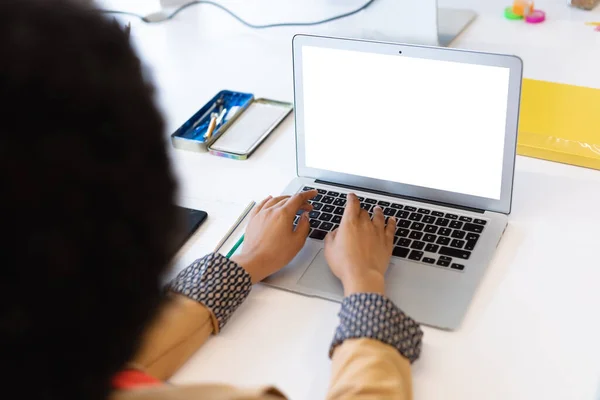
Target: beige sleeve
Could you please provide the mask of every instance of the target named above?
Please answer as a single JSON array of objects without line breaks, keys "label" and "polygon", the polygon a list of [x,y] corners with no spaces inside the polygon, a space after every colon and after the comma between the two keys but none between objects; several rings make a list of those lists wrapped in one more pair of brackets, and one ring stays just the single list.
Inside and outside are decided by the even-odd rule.
[{"label": "beige sleeve", "polygon": [[393,347],[373,339],[363,338],[347,340],[337,347],[332,357],[332,371],[330,387],[327,400],[378,400],[382,399],[407,400],[412,399],[412,387],[410,363]]},{"label": "beige sleeve", "polygon": [[149,374],[161,380],[167,380],[204,344],[212,333],[217,333],[218,325],[212,313],[201,304],[182,295],[172,295],[170,299],[164,306],[142,338],[141,346],[132,363]]}]

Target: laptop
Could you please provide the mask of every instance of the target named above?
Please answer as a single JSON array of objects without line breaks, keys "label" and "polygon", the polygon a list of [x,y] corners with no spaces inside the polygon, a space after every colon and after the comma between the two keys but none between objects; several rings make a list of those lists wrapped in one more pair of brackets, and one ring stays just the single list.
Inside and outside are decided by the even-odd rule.
[{"label": "laptop", "polygon": [[523,62],[518,57],[449,49],[310,36],[296,36],[293,41],[297,167],[298,175],[283,192],[290,195],[315,188],[320,194],[311,201],[315,209],[310,213],[311,231],[304,247],[290,264],[266,280],[266,284],[293,292],[339,302],[344,298],[342,285],[329,269],[323,252],[325,235],[337,228],[343,215],[347,194],[352,192],[359,196],[362,208],[371,212],[375,205],[382,206],[385,216],[398,218],[393,254],[386,278],[386,295],[419,323],[450,330],[459,328],[480,281],[506,228],[511,209]]}]

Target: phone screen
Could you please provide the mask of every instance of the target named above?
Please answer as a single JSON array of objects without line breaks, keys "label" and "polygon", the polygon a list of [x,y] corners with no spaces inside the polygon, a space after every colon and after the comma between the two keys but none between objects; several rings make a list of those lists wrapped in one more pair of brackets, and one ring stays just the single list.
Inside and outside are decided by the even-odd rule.
[{"label": "phone screen", "polygon": [[206,219],[208,215],[205,211],[191,209],[178,206],[176,206],[177,211],[179,214],[184,227],[184,231],[177,247],[173,253],[177,252],[194,233],[202,224]]}]

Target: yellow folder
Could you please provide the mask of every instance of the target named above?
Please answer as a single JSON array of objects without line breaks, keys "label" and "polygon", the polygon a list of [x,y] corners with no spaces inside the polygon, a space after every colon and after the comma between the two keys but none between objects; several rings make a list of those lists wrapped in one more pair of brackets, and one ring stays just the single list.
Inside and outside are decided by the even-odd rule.
[{"label": "yellow folder", "polygon": [[600,169],[600,90],[596,89],[555,83],[535,80],[525,79],[523,82],[517,154],[596,169]]}]

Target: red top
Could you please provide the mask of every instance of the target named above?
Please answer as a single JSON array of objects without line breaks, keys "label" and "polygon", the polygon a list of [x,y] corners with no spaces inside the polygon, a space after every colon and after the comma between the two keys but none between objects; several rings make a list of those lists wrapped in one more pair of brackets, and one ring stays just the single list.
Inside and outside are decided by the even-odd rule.
[{"label": "red top", "polygon": [[119,390],[129,390],[138,388],[155,386],[162,385],[161,381],[145,373],[145,372],[133,369],[129,369],[127,370],[123,370],[113,377],[112,384],[114,389]]}]

